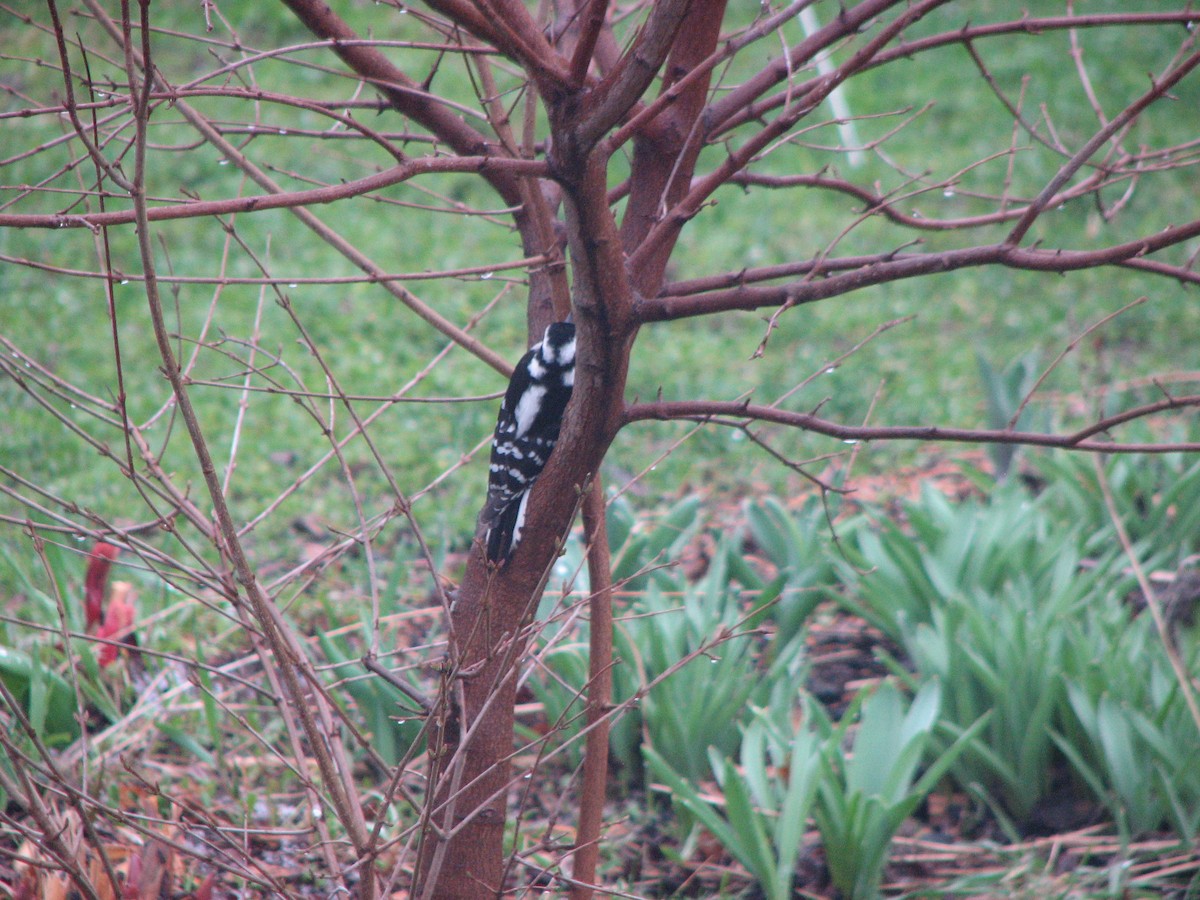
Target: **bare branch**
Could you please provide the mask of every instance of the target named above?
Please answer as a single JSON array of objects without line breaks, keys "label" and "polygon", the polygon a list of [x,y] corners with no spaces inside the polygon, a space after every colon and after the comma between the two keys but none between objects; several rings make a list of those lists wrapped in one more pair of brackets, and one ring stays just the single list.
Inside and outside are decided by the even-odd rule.
[{"label": "bare branch", "polygon": [[703,9],[711,0],[661,0],[654,4],[632,47],[625,53],[615,67],[586,97],[570,131],[571,138],[579,148],[590,148],[614,125],[624,117],[647,89],[670,53],[675,36],[695,2]]},{"label": "bare branch", "polygon": [[585,0],[586,4],[580,17],[579,36],[571,59],[569,81],[573,88],[583,87],[599,37],[607,24],[608,0]]},{"label": "bare branch", "polygon": [[[906,213],[899,208],[900,201],[913,195],[907,194],[903,197],[883,196],[868,188],[845,179],[822,173],[811,175],[769,175],[746,171],[733,176],[729,183],[777,189],[808,187],[836,191],[863,201],[866,211],[879,214],[895,224],[921,231],[960,231],[1008,222],[1018,218],[1028,210],[1028,200],[1022,205],[973,216],[946,218]],[[1049,206],[1056,207],[1133,177],[1125,174],[1097,172],[1086,179],[1082,179],[1051,199]],[[956,181],[954,176],[927,187],[921,192],[951,190]]]},{"label": "bare branch", "polygon": [[1165,95],[1200,63],[1200,52],[1196,52],[1159,79],[1154,81],[1151,88],[1093,135],[1055,175],[1021,217],[1006,239],[1006,244],[1019,244],[1038,216],[1049,207],[1054,197],[1099,148],[1130,123],[1155,100]]},{"label": "bare branch", "polygon": [[626,423],[648,420],[679,420],[708,422],[742,428],[750,421],[761,421],[788,426],[849,442],[909,440],[913,441],[1021,445],[1059,448],[1098,453],[1160,453],[1200,451],[1200,442],[1160,443],[1119,442],[1093,439],[1120,425],[1160,413],[1200,407],[1200,394],[1168,398],[1101,419],[1089,426],[1072,433],[1059,435],[1001,429],[969,429],[935,426],[847,426],[814,415],[736,401],[658,401],[633,404],[625,412]]},{"label": "bare branch", "polygon": [[[673,242],[684,225],[698,213],[703,203],[736,173],[742,170],[763,150],[793,127],[797,121],[823,101],[838,85],[855,72],[867,66],[875,55],[906,28],[946,0],[926,0],[913,4],[852,55],[849,60],[811,89],[798,91],[798,96],[790,97],[787,107],[771,122],[733,151],[707,175],[696,180],[687,194],[674,205],[631,255],[629,265],[635,269],[654,257]],[[814,38],[825,33],[822,29]],[[860,5],[870,7],[870,2]]]},{"label": "bare branch", "polygon": [[[496,147],[484,135],[473,129],[439,103],[433,102],[418,83],[396,68],[376,49],[366,45],[343,20],[335,14],[329,5],[319,0],[282,0],[315,36],[333,41],[335,51],[350,68],[373,85],[386,97],[396,110],[422,124],[462,155],[488,155]],[[519,203],[519,196],[515,180],[501,171],[493,171],[486,177],[508,205]]]},{"label": "bare branch", "polygon": [[[732,310],[749,310],[814,302],[862,288],[918,276],[988,265],[1031,271],[1063,272],[1128,263],[1146,255],[1200,236],[1200,219],[1182,226],[1167,228],[1143,239],[1096,250],[1050,250],[1024,249],[1001,244],[919,255],[892,253],[863,257],[836,258],[791,264],[788,274],[806,274],[804,281],[769,287],[747,286],[756,276],[752,270],[694,282],[699,290],[685,292],[687,286],[666,286],[661,296],[637,303],[636,314],[641,322],[663,321]],[[713,281],[744,286],[708,290]],[[782,266],[765,271],[766,277],[781,277]],[[1182,280],[1188,277],[1184,270],[1165,269]]]},{"label": "bare branch", "polygon": [[[147,211],[148,221],[154,222],[278,209],[296,209],[336,202],[402,183],[423,174],[452,172],[483,173],[497,169],[526,174],[545,174],[546,164],[535,161],[498,159],[493,157],[446,157],[410,160],[383,172],[354,181],[315,189],[209,201],[197,201],[176,205],[149,207]],[[94,231],[99,228],[134,223],[136,214],[131,210],[81,214],[0,214],[0,227],[57,229],[62,228],[87,228]]]},{"label": "bare branch", "polygon": [[[798,93],[809,91],[811,83],[759,100],[763,93],[786,79],[806,61],[840,37],[858,32],[870,19],[897,4],[896,0],[879,0],[853,7],[803,43],[793,48],[788,59],[777,61],[713,106],[709,117],[720,126],[714,130],[714,136],[743,124],[761,119],[766,113],[792,102]],[[1052,17],[1027,17],[1009,22],[966,26],[951,31],[903,42],[895,48],[882,50],[868,63],[868,68],[878,68],[902,60],[911,59],[927,51],[960,44],[970,48],[971,42],[985,38],[1019,35],[1035,36],[1056,30],[1173,24],[1191,26],[1200,22],[1200,10],[1184,10],[1168,12],[1138,12]]]},{"label": "bare branch", "polygon": [[[305,731],[337,813],[357,848],[365,845],[367,835],[361,808],[354,795],[348,768],[332,754],[324,729],[330,722],[319,721],[305,701],[298,670],[304,668],[303,656],[296,651],[290,631],[278,620],[278,612],[265,595],[242,548],[234,520],[225,499],[205,437],[194,410],[167,332],[155,275],[156,271],[144,189],[146,170],[146,130],[149,108],[144,95],[134,106],[137,129],[135,167],[131,197],[135,209],[139,250],[146,279],[145,288],[158,348],[207,485],[225,546],[239,582],[261,625]],[[123,22],[126,41],[126,70],[132,93],[136,93],[138,69],[150,66],[149,33],[147,27],[149,0],[141,0],[142,43],[140,60],[135,60],[133,46],[129,39],[131,20],[125,3]],[[319,715],[324,704],[319,703],[316,711]]]}]

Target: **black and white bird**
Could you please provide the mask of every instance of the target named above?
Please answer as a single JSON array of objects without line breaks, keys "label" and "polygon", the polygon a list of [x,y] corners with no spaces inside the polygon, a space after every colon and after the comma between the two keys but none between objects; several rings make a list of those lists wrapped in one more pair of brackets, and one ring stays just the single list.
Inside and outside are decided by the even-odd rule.
[{"label": "black and white bird", "polygon": [[517,364],[500,408],[491,451],[488,497],[480,519],[486,527],[485,544],[488,561],[502,565],[509,559],[520,540],[531,488],[547,463],[558,439],[562,417],[573,390],[575,367],[575,325],[567,322],[549,324],[542,340],[531,348]]}]

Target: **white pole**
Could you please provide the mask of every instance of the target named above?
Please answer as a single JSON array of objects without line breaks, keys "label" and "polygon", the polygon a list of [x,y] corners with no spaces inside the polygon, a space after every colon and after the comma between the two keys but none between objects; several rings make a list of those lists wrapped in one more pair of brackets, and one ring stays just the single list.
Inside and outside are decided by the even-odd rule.
[{"label": "white pole", "polygon": [[[856,168],[864,162],[864,154],[860,146],[855,126],[843,89],[843,85],[839,85],[832,91],[827,99],[832,112],[836,120],[841,144],[848,148],[847,161],[852,168]],[[797,16],[806,36],[810,36],[819,30],[821,25],[812,5],[803,8]],[[828,51],[818,54],[814,61],[818,71],[823,77],[835,70]]]}]

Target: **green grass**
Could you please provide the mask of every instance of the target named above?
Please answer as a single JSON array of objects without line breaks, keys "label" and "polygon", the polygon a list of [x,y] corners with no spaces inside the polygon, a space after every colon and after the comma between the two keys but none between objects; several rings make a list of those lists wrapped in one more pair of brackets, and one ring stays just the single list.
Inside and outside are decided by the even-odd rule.
[{"label": "green grass", "polygon": [[[819,370],[886,320],[913,315],[916,320],[892,330],[788,401],[847,422],[872,422],[980,424],[984,413],[976,352],[999,364],[1035,349],[1047,361],[1080,329],[1144,293],[1152,301],[1106,327],[1099,348],[1083,348],[1055,372],[1045,390],[1075,392],[1101,369],[1114,380],[1200,365],[1200,351],[1175,339],[1200,327],[1200,312],[1178,285],[1111,269],[1056,278],[987,269],[867,289],[787,314],[762,360],[750,358],[764,332],[763,313],[648,327],[635,353],[629,395],[728,399],[750,391],[767,402]],[[947,49],[891,70],[867,73],[846,88],[852,113],[870,116],[937,102],[885,146],[896,164],[934,184],[1007,142],[1007,124],[987,118],[999,105],[978,79],[965,80],[963,51]],[[727,189],[685,231],[673,268],[679,278],[812,255],[836,240],[856,202],[833,193]],[[375,285],[285,288],[345,391],[385,395],[413,376],[444,343]],[[103,397],[113,396],[115,385],[102,285],[6,265],[0,272],[5,330],[55,371]],[[412,212],[362,199],[315,211],[390,272],[448,268],[518,258],[516,235],[484,219]],[[109,516],[132,515],[136,498],[6,381],[0,399],[10,413],[0,425],[0,456],[20,463],[32,478]],[[489,432],[494,402],[450,406],[399,406],[378,419],[370,433],[404,491],[415,492]],[[249,517],[328,446],[312,422],[287,398],[253,395],[244,426],[234,498],[238,515]],[[1012,92],[1029,73],[1028,110],[1045,101],[1060,133],[1076,141],[1095,125],[1065,62],[1066,35],[1049,34],[979,45],[1000,84]],[[256,113],[260,133],[248,147],[285,184],[300,184],[287,173],[328,180],[359,176],[391,162],[377,147],[328,141],[314,155],[307,140],[277,131],[329,127],[312,113],[264,103]],[[645,484],[650,497],[672,492],[681,483],[710,483],[738,494],[754,487],[788,493],[795,478],[730,433],[692,439]],[[1189,195],[1182,172],[1175,190],[1140,190],[1114,224],[1100,223],[1094,210],[1076,203],[1047,218],[1041,238],[1072,247],[1111,242],[1183,216]],[[237,218],[237,234],[279,277],[353,274],[353,268],[281,210]],[[1147,30],[1128,45],[1113,33],[1095,29],[1080,35],[1103,103],[1112,110],[1145,88],[1141,73],[1160,65],[1172,36]],[[140,289],[135,282],[116,289],[128,392],[135,420],[160,406],[165,398]],[[152,192],[218,197],[239,191],[236,175],[206,146],[163,155],[152,174]],[[481,492],[483,468],[478,459],[418,506],[418,515],[437,543],[461,544]],[[215,220],[157,225],[162,269],[189,275],[215,275],[226,234]],[[289,516],[316,511],[338,529],[353,529],[339,477],[331,469],[258,531],[267,556],[279,554]],[[94,241],[86,232],[42,233],[0,232],[0,253],[96,268]],[[284,385],[323,392],[325,379],[270,296],[263,305],[263,346],[297,375]],[[785,145],[758,167],[762,171],[814,171],[830,163],[859,182],[899,189],[903,178],[874,154],[860,171],[847,171],[843,157],[810,147]],[[441,313],[462,324],[494,296],[500,279],[415,282],[412,290]],[[345,97],[351,81],[271,59],[252,69],[256,85],[326,98]],[[457,351],[416,390],[418,396],[486,393],[503,387],[498,375]],[[979,209],[967,193],[999,190],[1005,163],[998,159],[968,173],[952,198],[935,191],[905,204],[927,216],[964,215]],[[610,459],[617,473],[639,471],[686,430],[682,426],[640,424],[621,437]],[[230,286],[222,291],[208,334],[248,338],[260,299],[256,286]],[[249,47],[303,41],[307,36],[286,14],[238,8],[233,23]],[[196,388],[194,396],[219,457],[231,439],[230,424],[239,399],[235,383],[225,388]],[[513,358],[523,349],[520,284],[480,327],[481,337]],[[837,255],[899,246],[909,235],[874,220],[861,224],[836,243]],[[1014,192],[1030,194],[1051,174],[1060,157],[1031,143],[1018,157]],[[177,82],[213,63],[197,44],[164,38],[162,57]],[[213,302],[210,286],[180,286],[178,329],[195,337]],[[361,445],[347,451],[372,509],[389,502],[385,482]],[[450,197],[487,209],[498,203],[471,178],[449,176],[421,181]],[[57,90],[57,74],[8,59],[0,70],[36,97]],[[242,351],[229,345],[233,359],[208,346],[198,354],[197,376],[215,379],[236,377]],[[1136,137],[1159,145],[1186,136],[1189,122],[1164,109]],[[777,431],[772,439],[797,459],[839,448],[825,440]],[[239,101],[197,98],[194,106],[220,122],[247,115]],[[15,54],[53,58],[47,42],[10,22],[6,29],[21,36]],[[117,267],[137,269],[129,228],[110,232]],[[5,183],[33,182],[44,176],[45,159],[6,166]],[[449,62],[438,73],[435,87],[468,93],[462,73]],[[869,469],[884,470],[909,451],[883,447],[866,456]],[[162,124],[155,140],[180,147],[191,138],[185,126]],[[962,15],[952,8],[927,17],[915,33],[933,33]],[[162,26],[194,27],[194,11],[163,9]],[[10,122],[14,142],[27,146],[43,122]],[[894,127],[894,116],[858,123],[864,140]],[[250,256],[234,249],[229,274],[258,275]],[[406,185],[387,192],[395,200],[430,203],[428,195]],[[191,465],[177,429],[170,461],[183,472]],[[924,234],[928,249],[961,245],[964,236]],[[396,26],[363,10],[355,14],[360,28]],[[359,114],[372,128],[398,128],[395,117]],[[94,74],[118,78],[116,68],[93,59]],[[1008,6],[989,3],[978,15],[1002,17]],[[1195,100],[1195,88],[1184,83],[1179,108]],[[329,66],[327,55],[308,50],[301,58]],[[1003,227],[964,239],[998,240]],[[53,195],[19,209],[53,208]],[[826,129],[809,137],[816,144],[831,140]]]}]

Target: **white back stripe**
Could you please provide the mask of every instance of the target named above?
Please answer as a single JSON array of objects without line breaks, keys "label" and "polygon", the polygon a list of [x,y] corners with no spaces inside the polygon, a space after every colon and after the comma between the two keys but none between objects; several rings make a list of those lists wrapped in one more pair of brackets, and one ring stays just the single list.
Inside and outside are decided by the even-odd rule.
[{"label": "white back stripe", "polygon": [[529,431],[542,405],[543,396],[547,393],[547,388],[543,386],[531,385],[521,396],[514,413],[514,417],[516,424],[516,436],[521,437]]}]

